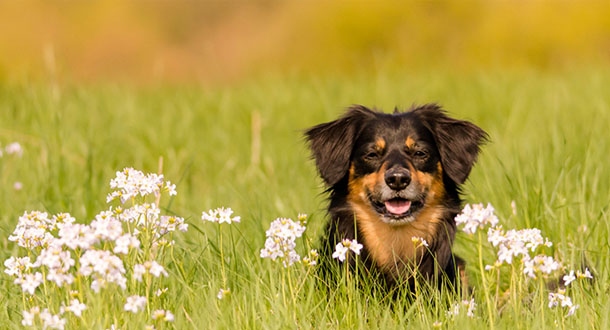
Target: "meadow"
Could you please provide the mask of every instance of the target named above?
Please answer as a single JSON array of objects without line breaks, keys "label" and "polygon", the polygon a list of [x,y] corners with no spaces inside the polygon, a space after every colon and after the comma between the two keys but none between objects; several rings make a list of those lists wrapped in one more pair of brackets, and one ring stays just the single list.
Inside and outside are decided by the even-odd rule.
[{"label": "meadow", "polygon": [[[610,329],[610,215],[610,175],[608,171],[610,106],[610,68],[601,66],[553,71],[509,69],[462,73],[439,70],[419,71],[381,69],[377,71],[337,75],[272,74],[225,86],[174,85],[132,86],[113,84],[0,83],[0,148],[17,141],[23,147],[23,155],[4,153],[0,160],[0,260],[26,254],[9,238],[23,212],[37,210],[55,214],[67,211],[81,223],[89,223],[99,212],[109,209],[106,199],[114,173],[128,167],[155,174],[159,169],[159,157],[163,158],[162,172],[176,187],[177,195],[161,198],[161,213],[182,216],[189,225],[188,232],[175,233],[172,254],[164,263],[168,276],[156,280],[159,288],[169,288],[156,302],[176,316],[174,322],[156,323],[157,328],[195,329],[224,328],[280,329],[291,328],[487,328],[491,318],[495,328],[551,328]],[[470,120],[489,132],[490,139],[464,188],[464,200],[469,203],[491,203],[504,229],[538,228],[554,245],[544,251],[563,262],[566,269],[579,269],[584,262],[596,278],[593,282],[579,281],[569,293],[579,308],[569,317],[561,307],[548,308],[545,291],[519,274],[501,273],[498,291],[493,276],[487,275],[485,291],[479,267],[478,236],[459,232],[454,251],[468,262],[468,273],[477,306],[474,316],[446,314],[452,303],[461,299],[448,294],[424,293],[411,303],[406,300],[393,309],[382,296],[361,294],[347,278],[344,285],[324,293],[316,287],[312,269],[300,263],[284,269],[283,264],[260,258],[268,225],[279,216],[296,219],[299,213],[307,214],[307,230],[296,244],[301,257],[317,245],[326,216],[324,191],[302,137],[303,129],[335,118],[350,104],[361,104],[389,111],[429,102],[438,102],[455,117]],[[132,294],[113,286],[99,294],[87,291],[82,319],[67,315],[66,328],[135,329],[151,324],[150,310],[135,314],[124,311],[124,299]],[[0,328],[21,328],[23,304],[50,300],[38,289],[34,300],[22,299],[22,290],[4,273],[0,277]],[[242,222],[222,225],[201,221],[201,212],[223,206],[232,208]],[[514,296],[504,292],[516,275],[532,288]],[[482,262],[493,265],[496,251],[484,241]],[[220,300],[216,296],[223,285],[223,272],[231,294]],[[492,297],[494,307],[488,310],[485,296]],[[57,312],[61,298],[56,298],[52,307]]]}]

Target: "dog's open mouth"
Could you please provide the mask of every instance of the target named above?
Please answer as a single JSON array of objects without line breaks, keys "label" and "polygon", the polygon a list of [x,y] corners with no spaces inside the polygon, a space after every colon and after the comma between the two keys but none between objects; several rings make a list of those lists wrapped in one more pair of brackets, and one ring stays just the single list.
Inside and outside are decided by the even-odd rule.
[{"label": "dog's open mouth", "polygon": [[410,200],[398,197],[383,201],[385,202],[371,200],[374,207],[377,212],[383,216],[389,218],[393,220],[401,220],[405,218],[409,217],[413,215],[423,207],[424,203],[420,200]]}]

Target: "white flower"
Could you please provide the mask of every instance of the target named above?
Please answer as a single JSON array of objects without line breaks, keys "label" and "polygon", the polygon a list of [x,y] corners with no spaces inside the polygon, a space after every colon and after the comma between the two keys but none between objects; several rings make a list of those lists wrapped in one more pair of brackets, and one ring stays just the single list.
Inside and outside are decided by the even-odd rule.
[{"label": "white flower", "polygon": [[317,263],[318,255],[319,257],[317,250],[313,249],[309,252],[308,256],[303,258],[302,261],[304,265],[309,266],[315,266]]},{"label": "white flower", "polygon": [[234,222],[240,223],[240,216],[231,217],[234,211],[230,208],[225,209],[223,206],[214,210],[210,210],[206,213],[207,212],[202,212],[202,220],[206,221],[215,222],[220,224],[224,222],[230,224]]},{"label": "white flower", "polygon": [[455,217],[455,221],[457,225],[464,225],[463,231],[467,233],[472,234],[476,233],[477,228],[482,228],[487,225],[495,226],[499,221],[494,212],[495,211],[492,205],[488,204],[484,209],[483,204],[472,204],[474,205],[467,204],[464,208],[460,214]]},{"label": "white flower", "polygon": [[33,326],[33,322],[36,315],[40,314],[40,309],[38,306],[34,306],[36,307],[32,307],[29,311],[23,311],[23,318],[22,322],[21,322],[23,326]]},{"label": "white flower", "polygon": [[66,223],[61,226],[58,234],[61,240],[62,244],[73,250],[78,248],[85,249],[89,249],[93,245],[98,242],[94,229],[87,225],[80,224],[76,223]]},{"label": "white flower", "polygon": [[119,238],[123,233],[122,222],[112,217],[110,217],[104,220],[93,220],[90,225],[94,232],[95,237],[108,241],[113,241]]},{"label": "white flower", "polygon": [[574,270],[571,270],[569,274],[563,276],[564,285],[567,286],[577,278],[574,275]]},{"label": "white flower", "polygon": [[414,237],[411,237],[412,242],[418,247],[422,246],[429,247],[429,246],[426,240],[420,237],[412,236]]},{"label": "white flower", "polygon": [[176,185],[174,184],[172,184],[168,181],[166,181],[163,187],[164,190],[167,191],[170,196],[178,195],[177,194],[176,189]]},{"label": "white flower", "polygon": [[524,274],[528,275],[531,278],[536,278],[537,273],[548,275],[556,271],[561,267],[560,263],[556,262],[552,257],[544,255],[536,255],[533,259],[527,258],[523,259],[524,263]]},{"label": "white flower", "polygon": [[159,222],[155,225],[156,229],[161,236],[169,232],[174,232],[177,228],[181,231],[186,232],[189,225],[184,223],[184,218],[175,216],[161,216]]},{"label": "white flower", "polygon": [[75,265],[75,261],[72,259],[69,251],[64,251],[60,245],[53,244],[41,250],[39,255],[35,264],[38,266],[43,265],[51,269],[55,269],[65,273],[69,271],[71,267]]},{"label": "white flower", "polygon": [[101,287],[105,287],[106,282],[117,283],[122,289],[126,289],[126,279],[123,274],[125,274],[125,269],[122,260],[109,251],[103,250],[88,250],[79,258],[80,266],[79,273],[86,276],[94,274],[96,275],[94,280],[91,285],[92,289],[97,293]]},{"label": "white flower", "polygon": [[33,267],[33,265],[30,261],[30,257],[15,257],[13,256],[5,260],[4,265],[6,269],[3,271],[7,274],[11,276],[22,277],[25,271],[26,271]]},{"label": "white flower", "polygon": [[168,310],[164,310],[158,309],[160,310],[155,310],[152,314],[152,319],[156,320],[157,319],[161,319],[165,321],[170,322],[174,321],[174,315]]},{"label": "white flower", "polygon": [[116,239],[115,244],[116,244],[113,250],[114,253],[128,254],[130,248],[139,248],[140,244],[140,241],[134,236],[128,233],[121,236]]},{"label": "white flower", "polygon": [[452,318],[458,315],[459,315],[460,311],[460,303],[456,303],[447,311],[446,312],[447,316],[451,317]]},{"label": "white flower", "polygon": [[576,271],[576,276],[578,279],[587,278],[592,279],[593,277],[588,268],[585,268],[585,272],[584,273],[579,270]]},{"label": "white flower", "polygon": [[477,305],[473,299],[470,300],[463,300],[460,302],[455,303],[446,314],[452,318],[460,314],[461,307],[467,308],[466,315],[471,318],[474,318],[474,313],[476,310]]},{"label": "white flower", "polygon": [[25,212],[18,220],[18,223],[12,235],[9,236],[9,240],[17,242],[18,245],[27,249],[31,249],[37,247],[45,247],[51,240],[56,239],[47,230],[53,230],[54,224],[46,212],[33,211],[29,213]]},{"label": "white flower", "polygon": [[551,308],[561,305],[561,307],[571,307],[574,305],[573,304],[570,297],[565,295],[565,290],[560,290],[556,293],[549,293],[548,298],[549,298],[549,302],[548,307]]},{"label": "white flower", "polygon": [[520,256],[526,260],[530,257],[529,253],[534,251],[540,246],[545,246],[549,247],[553,245],[548,239],[543,237],[540,230],[536,228],[528,229],[504,231],[501,226],[488,229],[488,241],[499,248],[497,255],[500,263],[506,262],[511,265],[513,258]]},{"label": "white flower", "polygon": [[36,274],[26,274],[22,277],[15,279],[14,283],[17,284],[21,285],[23,292],[27,292],[31,295],[33,295],[36,289],[43,281],[43,277],[41,273],[39,272],[34,273]]},{"label": "white flower", "polygon": [[349,250],[353,251],[356,255],[360,255],[360,251],[363,247],[363,245],[358,243],[355,239],[351,240],[347,239],[343,239],[342,242],[338,243],[335,248],[335,252],[332,255],[332,257],[338,259],[342,262],[345,261],[347,254]]},{"label": "white flower", "polygon": [[221,288],[217,295],[217,297],[220,301],[221,300],[227,296],[230,295],[231,291],[230,288],[224,289]]},{"label": "white flower", "polygon": [[474,316],[474,312],[476,309],[477,304],[474,302],[474,298],[470,300],[463,300],[462,302],[462,306],[467,307],[467,315],[468,317],[473,318]]},{"label": "white flower", "polygon": [[296,244],[296,238],[301,237],[306,228],[298,221],[294,221],[288,218],[277,218],[270,224],[270,228],[266,232],[267,240],[266,238],[265,246],[260,252],[260,257],[275,260],[278,258],[282,260],[285,268],[300,260],[300,256],[295,252]]},{"label": "white flower", "polygon": [[134,313],[138,313],[139,311],[143,311],[145,306],[146,306],[147,301],[146,297],[135,295],[126,298],[126,302],[124,306],[124,310],[130,312]]},{"label": "white flower", "polygon": [[18,142],[13,142],[5,147],[5,152],[10,155],[11,154],[15,154],[20,157],[22,156],[23,152],[23,150],[21,146]]},{"label": "white flower", "polygon": [[52,268],[54,269],[49,269],[49,273],[47,275],[47,280],[54,282],[55,282],[58,287],[62,287],[65,282],[68,286],[74,282],[75,278],[73,274],[64,272],[59,268]]},{"label": "white flower", "polygon": [[348,253],[349,249],[341,243],[338,243],[335,248],[335,250],[332,255],[332,259],[333,258],[339,259],[341,262],[345,261],[347,253]]},{"label": "white flower", "polygon": [[135,264],[134,269],[133,275],[136,280],[142,282],[142,276],[147,273],[154,275],[156,277],[160,277],[161,275],[168,276],[168,274],[163,267],[155,261],[147,261],[142,264]]},{"label": "white flower", "polygon": [[155,293],[156,296],[160,296],[168,291],[168,288],[163,288],[165,289],[158,289]]},{"label": "white flower", "polygon": [[23,184],[21,182],[17,181],[15,183],[14,181],[13,188],[14,190],[18,191],[22,190],[23,186]]},{"label": "white flower", "polygon": [[567,316],[570,316],[574,314],[577,308],[578,310],[579,306],[580,305],[572,305],[574,306],[570,306],[568,311]]},{"label": "white flower", "polygon": [[87,308],[85,304],[81,303],[78,299],[73,299],[70,304],[70,305],[66,307],[66,310],[71,312],[76,315],[76,316],[81,317],[83,311]]},{"label": "white flower", "polygon": [[43,323],[43,328],[64,329],[65,324],[66,320],[62,318],[61,319],[59,315],[54,315],[49,312],[47,308],[40,313],[40,318],[42,319]]},{"label": "white flower", "polygon": [[164,177],[161,175],[151,173],[147,174],[132,168],[126,168],[119,172],[116,172],[116,177],[110,181],[110,187],[115,190],[108,195],[107,202],[110,202],[116,199],[120,199],[123,204],[127,201],[139,195],[143,197],[151,194],[158,196],[162,190],[166,191],[171,195],[176,195],[175,186],[168,181],[166,182],[163,181]]}]

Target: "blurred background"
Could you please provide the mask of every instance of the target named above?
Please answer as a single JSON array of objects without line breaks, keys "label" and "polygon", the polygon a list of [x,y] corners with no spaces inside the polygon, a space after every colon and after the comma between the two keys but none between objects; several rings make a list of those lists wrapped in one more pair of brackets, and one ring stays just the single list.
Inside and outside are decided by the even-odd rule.
[{"label": "blurred background", "polygon": [[492,68],[534,68],[544,70],[605,64],[610,61],[610,1],[475,0],[425,1],[346,1],[311,0],[303,1],[276,1],[270,0],[236,1],[154,0],[148,1],[110,0],[84,1],[0,0],[0,80],[9,81],[53,80],[61,82],[120,81],[137,83],[182,82],[227,83],[270,72],[309,73],[347,73],[355,71],[385,69],[416,70],[425,69],[478,70]]}]

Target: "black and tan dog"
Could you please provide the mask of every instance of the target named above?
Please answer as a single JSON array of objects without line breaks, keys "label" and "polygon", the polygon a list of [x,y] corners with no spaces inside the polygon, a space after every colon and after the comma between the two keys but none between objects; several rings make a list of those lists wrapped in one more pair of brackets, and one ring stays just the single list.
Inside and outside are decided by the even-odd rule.
[{"label": "black and tan dog", "polygon": [[[393,288],[412,282],[410,275],[415,266],[424,279],[438,283],[456,284],[462,261],[451,253],[456,229],[454,218],[461,209],[459,185],[466,180],[476,160],[481,146],[487,139],[487,134],[473,123],[449,118],[438,105],[430,104],[413,108],[409,111],[390,114],[373,111],[361,106],[353,106],[339,119],[310,128],[305,134],[320,174],[327,186],[330,194],[330,218],[321,250],[321,260],[333,263],[331,255],[338,241],[355,238],[364,245],[360,259],[368,272],[380,274],[386,287]],[[429,247],[417,246],[411,237],[423,238],[429,243]],[[444,277],[449,281],[438,281]]]}]

